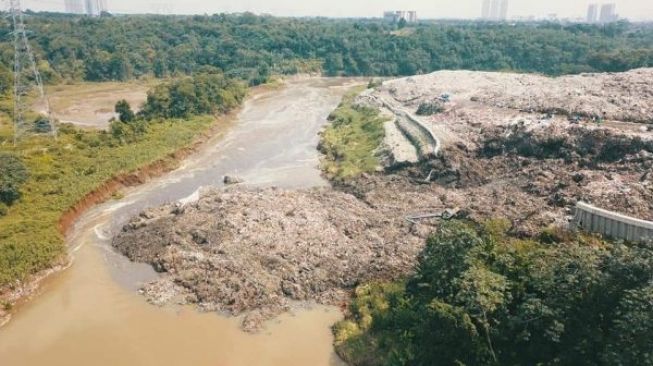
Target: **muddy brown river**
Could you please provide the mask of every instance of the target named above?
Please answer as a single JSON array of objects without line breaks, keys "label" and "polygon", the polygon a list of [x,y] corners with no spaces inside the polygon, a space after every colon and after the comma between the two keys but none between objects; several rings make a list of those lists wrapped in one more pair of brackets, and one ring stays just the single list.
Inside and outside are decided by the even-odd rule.
[{"label": "muddy brown river", "polygon": [[337,308],[304,305],[268,323],[264,331],[254,335],[241,332],[239,319],[213,313],[200,313],[189,307],[158,307],[148,304],[137,292],[139,285],[156,277],[149,266],[131,263],[113,251],[110,245],[111,237],[129,218],[146,208],[174,201],[188,202],[197,198],[202,187],[220,185],[224,175],[237,175],[253,186],[307,187],[327,184],[318,172],[317,134],[345,92],[355,80],[314,78],[289,81],[283,89],[264,92],[250,98],[227,134],[209,141],[199,153],[184,162],[179,169],[139,187],[126,191],[123,199],[99,205],[82,216],[68,237],[74,263],[69,269],[45,281],[38,295],[20,307],[9,324],[0,329],[0,366],[59,365],[212,365],[341,365],[332,349],[330,326],[342,316]]}]

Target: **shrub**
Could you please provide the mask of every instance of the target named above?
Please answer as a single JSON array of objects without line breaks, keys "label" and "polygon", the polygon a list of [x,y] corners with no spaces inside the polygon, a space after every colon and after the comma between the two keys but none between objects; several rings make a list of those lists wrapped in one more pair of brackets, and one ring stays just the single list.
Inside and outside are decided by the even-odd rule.
[{"label": "shrub", "polygon": [[119,114],[119,118],[121,122],[127,123],[132,121],[135,119],[135,115],[130,105],[126,100],[122,99],[122,100],[118,101],[115,106],[115,112]]},{"label": "shrub", "polygon": [[10,205],[20,198],[20,186],[28,179],[28,171],[21,159],[12,154],[0,153],[0,202]]},{"label": "shrub", "polygon": [[34,131],[37,133],[48,133],[52,132],[52,125],[50,120],[48,117],[40,115],[34,121]]},{"label": "shrub", "polygon": [[383,80],[371,79],[369,80],[367,88],[370,89],[375,89],[383,85]]},{"label": "shrub", "polygon": [[422,116],[430,116],[436,114],[441,113],[444,111],[444,107],[442,103],[442,102],[437,101],[434,101],[430,102],[422,102],[419,106],[417,110],[416,114]]}]

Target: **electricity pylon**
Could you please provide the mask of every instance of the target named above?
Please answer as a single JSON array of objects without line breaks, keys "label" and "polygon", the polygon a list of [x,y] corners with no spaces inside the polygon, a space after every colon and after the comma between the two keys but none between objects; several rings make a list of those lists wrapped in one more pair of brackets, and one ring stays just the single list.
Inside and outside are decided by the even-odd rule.
[{"label": "electricity pylon", "polygon": [[[42,79],[37,67],[34,55],[30,46],[24,21],[20,0],[10,0],[10,13],[13,24],[13,33],[15,53],[14,59],[14,146],[24,134],[31,133],[46,133],[51,134],[55,139],[57,134],[56,127],[51,113],[50,104],[45,94]],[[35,123],[26,123],[25,118],[25,114],[29,109],[27,96],[35,89],[38,94],[39,101],[45,106],[45,115]]]}]

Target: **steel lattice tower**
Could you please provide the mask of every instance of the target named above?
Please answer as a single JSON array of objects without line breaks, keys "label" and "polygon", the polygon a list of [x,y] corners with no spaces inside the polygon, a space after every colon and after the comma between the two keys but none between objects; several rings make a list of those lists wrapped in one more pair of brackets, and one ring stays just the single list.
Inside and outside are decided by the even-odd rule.
[{"label": "steel lattice tower", "polygon": [[[41,76],[37,68],[36,61],[29,42],[23,16],[20,0],[9,0],[10,14],[13,24],[13,33],[15,53],[14,59],[14,145],[16,145],[21,137],[30,132],[51,134],[55,139],[57,133],[55,124],[51,113],[49,100],[46,97]],[[41,119],[41,125],[36,125],[25,121],[26,113],[29,109],[27,97],[35,88],[39,99],[45,106],[45,119]]]}]

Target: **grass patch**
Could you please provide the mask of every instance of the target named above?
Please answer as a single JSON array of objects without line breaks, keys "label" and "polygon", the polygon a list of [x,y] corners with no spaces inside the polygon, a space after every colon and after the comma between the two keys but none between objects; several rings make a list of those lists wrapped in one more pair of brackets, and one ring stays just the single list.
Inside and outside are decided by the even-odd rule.
[{"label": "grass patch", "polygon": [[77,203],[81,198],[95,190],[105,182],[121,174],[131,172],[165,157],[179,149],[190,144],[200,133],[207,131],[214,121],[213,117],[203,116],[182,120],[171,120],[149,123],[143,133],[126,143],[122,143],[107,132],[82,130],[68,125],[62,128],[57,141],[44,137],[31,137],[22,141],[15,149],[11,143],[11,129],[7,122],[0,124],[0,153],[7,152],[20,156],[29,170],[29,178],[21,188],[22,198],[11,206],[6,208],[6,215],[0,218],[0,288],[10,286],[32,274],[49,267],[66,254],[65,240],[57,228],[61,215]]},{"label": "grass patch", "polygon": [[394,308],[401,305],[397,304],[405,294],[405,288],[402,282],[394,283],[372,283],[359,286],[356,290],[349,308],[350,313],[346,320],[338,322],[333,328],[335,349],[339,356],[350,365],[380,365],[387,364],[388,360],[389,349],[399,346],[395,340],[392,333],[384,330],[386,319],[391,315]]},{"label": "grass patch", "polygon": [[322,168],[330,178],[340,180],[355,177],[363,173],[375,172],[380,164],[379,159],[376,153],[385,136],[385,131],[383,125],[387,120],[380,116],[380,111],[376,109],[354,105],[354,99],[364,88],[357,87],[345,95],[341,103],[335,111],[329,116],[330,124],[322,133],[320,145],[320,150],[325,156],[322,161]]}]

